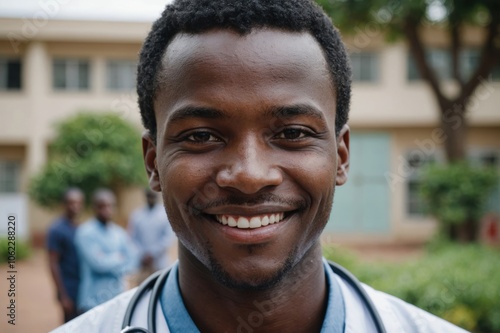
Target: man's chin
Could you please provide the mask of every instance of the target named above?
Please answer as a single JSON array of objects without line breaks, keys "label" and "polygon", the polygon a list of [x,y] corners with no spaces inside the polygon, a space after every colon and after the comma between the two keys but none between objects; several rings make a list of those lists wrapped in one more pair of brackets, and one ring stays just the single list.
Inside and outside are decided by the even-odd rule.
[{"label": "man's chin", "polygon": [[280,267],[279,267],[270,272],[258,274],[258,276],[255,271],[250,275],[233,274],[229,272],[216,260],[212,256],[210,259],[210,266],[212,274],[217,281],[228,288],[243,291],[263,291],[271,289],[280,283],[286,275],[293,267],[293,255],[289,255]]}]

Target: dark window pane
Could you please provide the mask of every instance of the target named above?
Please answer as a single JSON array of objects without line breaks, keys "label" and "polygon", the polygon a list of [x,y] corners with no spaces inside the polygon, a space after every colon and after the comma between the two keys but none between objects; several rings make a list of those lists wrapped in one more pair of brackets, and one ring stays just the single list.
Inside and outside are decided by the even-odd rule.
[{"label": "dark window pane", "polygon": [[13,60],[8,63],[7,80],[7,85],[9,89],[20,89],[21,87],[21,64],[19,60]]},{"label": "dark window pane", "polygon": [[21,87],[21,63],[19,59],[7,59],[3,58],[5,59],[0,59],[0,90],[19,90]]}]

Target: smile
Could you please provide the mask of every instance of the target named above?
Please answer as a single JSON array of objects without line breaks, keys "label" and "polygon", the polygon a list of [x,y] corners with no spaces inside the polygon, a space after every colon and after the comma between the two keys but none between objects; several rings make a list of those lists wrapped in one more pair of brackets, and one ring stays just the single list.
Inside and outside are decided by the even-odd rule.
[{"label": "smile", "polygon": [[215,215],[216,219],[220,224],[235,228],[244,229],[253,229],[262,227],[280,222],[284,219],[285,214],[283,213],[278,213],[268,214],[256,216],[246,216],[224,215]]}]

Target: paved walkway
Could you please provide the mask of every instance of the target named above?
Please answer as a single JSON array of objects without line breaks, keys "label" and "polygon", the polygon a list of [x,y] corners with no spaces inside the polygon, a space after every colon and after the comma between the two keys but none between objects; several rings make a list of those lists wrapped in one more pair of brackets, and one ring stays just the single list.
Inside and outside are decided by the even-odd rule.
[{"label": "paved walkway", "polygon": [[62,320],[62,313],[60,313],[48,267],[48,260],[45,252],[37,249],[29,259],[16,263],[16,270],[15,302],[16,310],[15,326],[8,324],[7,307],[10,300],[7,294],[8,292],[10,283],[7,279],[10,275],[8,272],[8,268],[4,263],[0,267],[0,307],[1,311],[0,316],[0,332],[5,333],[45,333],[57,327]]}]

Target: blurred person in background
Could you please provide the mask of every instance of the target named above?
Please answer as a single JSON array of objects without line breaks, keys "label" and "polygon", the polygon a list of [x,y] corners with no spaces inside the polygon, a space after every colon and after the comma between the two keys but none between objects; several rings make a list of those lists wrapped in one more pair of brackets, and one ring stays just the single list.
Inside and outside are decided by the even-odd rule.
[{"label": "blurred person in background", "polygon": [[62,199],[64,208],[63,215],[56,219],[50,227],[47,233],[46,245],[49,257],[49,267],[57,292],[57,298],[63,311],[64,318],[64,322],[68,322],[77,316],[76,306],[78,290],[80,280],[79,269],[79,263],[74,240],[77,227],[78,217],[81,213],[84,201],[84,197],[82,191],[77,188],[70,188],[65,191]]},{"label": "blurred person in background", "polygon": [[149,189],[145,189],[146,205],[132,213],[128,224],[129,232],[139,251],[140,259],[140,270],[138,274],[136,283],[139,284],[146,278],[154,272],[167,267],[170,263],[169,258],[169,251],[175,241],[175,237],[167,217],[164,206],[158,202],[158,193]]},{"label": "blurred person in background", "polygon": [[92,201],[95,217],[87,221],[78,228],[75,238],[75,242],[80,260],[81,281],[78,296],[78,311],[83,313],[100,304],[112,298],[125,290],[125,276],[136,269],[138,260],[137,251],[127,233],[123,228],[112,222],[116,201],[115,195],[109,189],[99,189],[94,193]]}]

